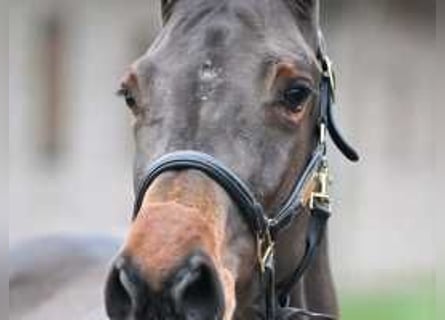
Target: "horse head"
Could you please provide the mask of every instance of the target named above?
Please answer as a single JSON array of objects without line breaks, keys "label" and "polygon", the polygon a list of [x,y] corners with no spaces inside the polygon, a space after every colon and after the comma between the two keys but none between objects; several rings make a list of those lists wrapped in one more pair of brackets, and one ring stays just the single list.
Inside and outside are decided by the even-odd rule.
[{"label": "horse head", "polygon": [[[319,56],[321,42],[318,21],[318,0],[167,0],[162,2],[163,28],[148,51],[130,66],[123,78],[120,91],[134,116],[134,131],[136,150],[134,165],[134,184],[140,198],[127,238],[119,255],[114,262],[106,285],[106,307],[110,319],[254,319],[256,314],[254,308],[261,295],[257,240],[230,194],[209,175],[193,167],[166,171],[156,177],[146,189],[140,191],[152,163],[166,154],[186,150],[198,151],[220,161],[248,186],[266,212],[276,212],[306,167],[319,140],[319,87],[323,69]],[[276,237],[276,276],[279,280],[289,274],[304,251],[308,218],[303,216]]]}]

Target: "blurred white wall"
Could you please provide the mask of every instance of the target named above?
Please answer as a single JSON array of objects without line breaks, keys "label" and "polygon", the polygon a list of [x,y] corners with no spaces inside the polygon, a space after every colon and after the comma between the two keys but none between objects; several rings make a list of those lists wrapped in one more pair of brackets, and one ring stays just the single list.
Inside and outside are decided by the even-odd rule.
[{"label": "blurred white wall", "polygon": [[[46,234],[69,232],[123,233],[128,223],[132,204],[131,157],[132,153],[130,118],[121,101],[114,96],[119,78],[129,63],[144,51],[157,29],[159,15],[156,0],[108,1],[17,0],[10,4],[10,67],[9,74],[10,116],[10,191],[9,246],[13,247],[23,240]],[[440,187],[432,172],[434,137],[445,133],[441,127],[433,129],[434,117],[444,116],[444,111],[433,101],[434,41],[434,13],[391,6],[392,1],[344,1],[330,1],[324,17],[327,41],[338,70],[339,97],[338,116],[346,134],[360,150],[363,159],[360,164],[351,166],[335,151],[331,152],[335,174],[336,211],[331,221],[331,243],[335,272],[342,284],[381,283],[388,279],[405,280],[419,273],[430,273],[434,266],[433,216],[438,202],[431,198],[433,190]],[[60,63],[60,136],[56,153],[47,154],[42,137],[48,118],[47,78],[48,68],[45,26],[54,17],[58,18],[61,36]]]},{"label": "blurred white wall", "polygon": [[[78,1],[21,1],[11,2],[10,17],[10,120],[10,201],[11,205],[9,231],[10,246],[24,239],[51,232],[97,232],[122,232],[129,218],[132,198],[131,163],[132,150],[131,143],[130,117],[121,100],[114,96],[121,76],[130,62],[141,54],[149,44],[156,25],[155,18],[159,13],[155,6],[147,1],[132,1],[131,4],[119,1]],[[61,44],[59,67],[61,99],[59,120],[61,125],[58,131],[60,144],[57,154],[48,154],[43,140],[48,118],[48,103],[47,70],[51,68],[52,61],[47,61],[47,29],[51,19],[59,19]],[[142,46],[139,42],[142,38],[146,42]]]},{"label": "blurred white wall", "polygon": [[332,221],[333,247],[336,274],[346,282],[355,285],[362,282],[370,284],[387,282],[392,279],[408,281],[420,273],[432,275],[435,263],[434,219],[437,203],[433,197],[434,190],[440,188],[438,179],[434,177],[434,139],[444,133],[443,127],[434,129],[433,111],[443,116],[444,112],[434,101],[435,39],[435,16],[434,5],[425,11],[425,2],[409,8],[408,4],[417,1],[409,1],[397,7],[389,1],[359,1],[352,5],[353,1],[346,1],[335,17],[328,18],[327,38],[334,60],[338,67],[339,93],[338,114],[347,133],[361,151],[362,161],[355,167],[343,162],[338,154],[332,154],[332,158],[336,162],[338,196],[337,213]]}]

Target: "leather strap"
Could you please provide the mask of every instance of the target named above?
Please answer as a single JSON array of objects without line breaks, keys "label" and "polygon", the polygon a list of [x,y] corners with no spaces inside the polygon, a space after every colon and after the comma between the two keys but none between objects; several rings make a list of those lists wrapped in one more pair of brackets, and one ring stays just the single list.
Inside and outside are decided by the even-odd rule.
[{"label": "leather strap", "polygon": [[267,228],[268,223],[261,204],[255,198],[247,185],[237,177],[235,173],[213,157],[207,154],[196,151],[177,151],[163,156],[154,162],[149,168],[144,179],[138,189],[133,211],[133,219],[135,219],[142,205],[145,194],[147,190],[158,176],[165,172],[178,170],[193,169],[203,172],[220,185],[228,194],[239,208],[240,212],[245,218],[251,229],[254,234],[264,234]]},{"label": "leather strap", "polygon": [[352,146],[348,143],[339,129],[336,123],[333,112],[335,105],[335,95],[334,91],[335,81],[335,75],[328,57],[324,53],[319,53],[319,59],[321,60],[323,71],[322,78],[320,84],[320,108],[321,114],[320,119],[320,123],[326,123],[330,137],[340,152],[349,160],[353,162],[359,161],[359,156]]},{"label": "leather strap", "polygon": [[314,206],[311,210],[311,218],[310,216],[309,226],[306,238],[306,245],[305,252],[302,259],[297,265],[295,271],[284,281],[278,284],[276,289],[280,306],[284,307],[288,306],[290,292],[293,289],[309,266],[315,255],[318,247],[325,233],[326,225],[331,213],[328,205],[319,200],[315,200]]},{"label": "leather strap", "polygon": [[324,153],[324,147],[319,145],[315,150],[303,173],[301,175],[297,180],[289,196],[285,202],[280,208],[279,212],[272,217],[271,224],[271,234],[274,239],[276,234],[291,224],[296,217],[301,213],[301,209],[306,201],[307,192],[305,192],[308,185],[310,184],[322,161]]},{"label": "leather strap", "polygon": [[265,270],[262,276],[263,278],[265,297],[265,315],[266,319],[276,319],[276,304],[275,283],[276,285],[275,278],[275,259],[274,252],[273,251],[267,258],[265,262]]}]

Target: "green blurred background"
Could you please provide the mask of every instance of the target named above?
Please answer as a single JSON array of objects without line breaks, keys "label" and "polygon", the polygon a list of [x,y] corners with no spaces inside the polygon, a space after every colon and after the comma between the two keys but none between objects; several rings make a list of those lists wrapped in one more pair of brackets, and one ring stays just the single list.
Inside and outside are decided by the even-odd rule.
[{"label": "green blurred background", "polygon": [[374,319],[387,320],[396,320],[400,319],[409,320],[423,320],[444,319],[439,317],[435,292],[435,283],[430,279],[429,281],[421,280],[413,280],[412,282],[405,284],[394,285],[390,288],[370,290],[369,289],[355,290],[352,292],[342,292],[340,297],[342,314],[344,320],[351,320],[355,319],[368,320]]}]

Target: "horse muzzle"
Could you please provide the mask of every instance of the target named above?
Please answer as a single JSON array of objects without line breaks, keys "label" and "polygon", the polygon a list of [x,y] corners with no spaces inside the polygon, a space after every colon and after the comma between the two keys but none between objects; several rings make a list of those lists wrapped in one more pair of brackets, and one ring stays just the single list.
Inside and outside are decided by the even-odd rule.
[{"label": "horse muzzle", "polygon": [[224,309],[224,296],[220,280],[211,259],[205,253],[197,251],[186,259],[163,283],[162,288],[154,289],[149,277],[143,273],[129,257],[119,256],[113,264],[112,269],[108,277],[105,290],[106,309],[108,317],[113,320],[133,319],[137,320],[148,319],[154,320],[169,319],[223,319]]}]

